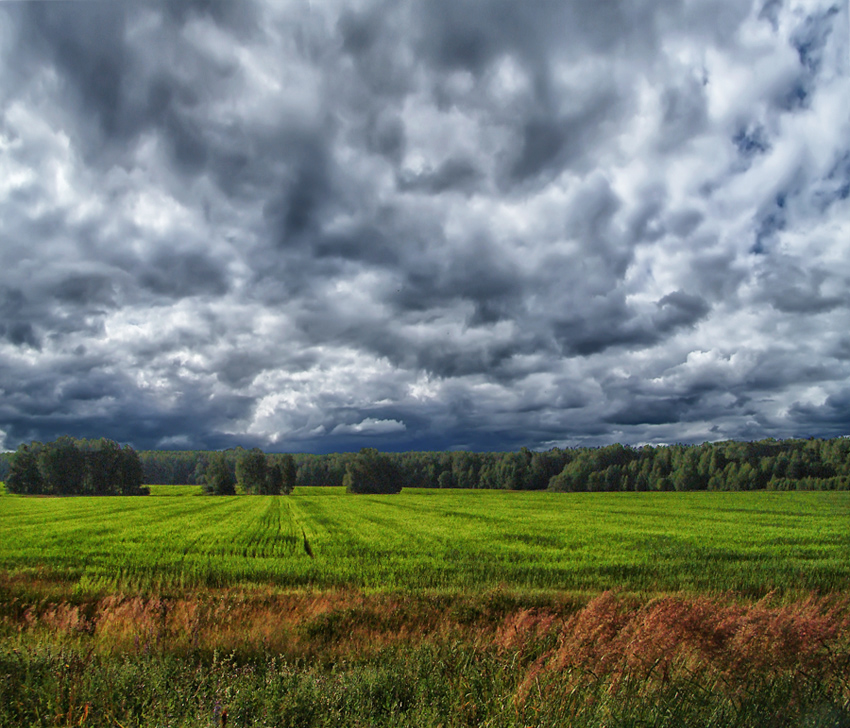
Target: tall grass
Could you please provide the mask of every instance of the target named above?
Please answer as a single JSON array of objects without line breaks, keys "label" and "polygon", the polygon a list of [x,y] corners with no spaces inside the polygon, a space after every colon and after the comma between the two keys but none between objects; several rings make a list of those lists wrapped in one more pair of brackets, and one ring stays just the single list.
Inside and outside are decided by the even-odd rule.
[{"label": "tall grass", "polygon": [[[22,616],[0,649],[0,726],[97,725],[146,726],[216,726],[225,710],[231,726],[642,726],[849,726],[850,722],[850,604],[846,597],[814,598],[788,604],[769,599],[747,605],[702,597],[665,597],[647,601],[604,593],[583,604],[568,600],[539,602],[500,589],[474,598],[346,594],[255,598],[247,601],[236,593],[206,603],[116,597],[91,605]],[[247,630],[249,641],[231,641]]]}]

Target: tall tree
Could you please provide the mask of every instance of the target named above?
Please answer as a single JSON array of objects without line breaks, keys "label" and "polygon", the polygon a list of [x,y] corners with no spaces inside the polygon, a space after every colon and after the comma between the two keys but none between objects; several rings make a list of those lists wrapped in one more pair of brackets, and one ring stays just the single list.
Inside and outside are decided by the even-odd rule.
[{"label": "tall tree", "polygon": [[43,480],[38,465],[38,450],[41,443],[33,443],[32,447],[22,444],[17,449],[10,463],[10,470],[6,480],[6,486],[10,493],[35,494],[43,491]]},{"label": "tall tree", "polygon": [[119,481],[121,477],[120,470],[122,462],[124,456],[120,447],[116,442],[102,437],[100,440],[83,444],[86,462],[86,475],[83,485],[83,493],[93,495],[109,495],[121,492]]},{"label": "tall tree", "polygon": [[279,461],[277,465],[281,476],[281,483],[280,492],[287,495],[291,494],[296,484],[297,476],[297,469],[294,457],[287,453]]},{"label": "tall tree", "polygon": [[78,447],[75,441],[71,437],[63,436],[51,443],[46,444],[41,450],[38,457],[38,465],[44,484],[44,491],[48,494],[60,495],[81,494],[83,490],[83,485],[86,475],[86,462],[85,455]]},{"label": "tall tree", "polygon": [[204,472],[204,488],[205,492],[211,495],[231,495],[235,494],[235,479],[228,465],[224,452],[214,452],[210,457]]},{"label": "tall tree", "polygon": [[264,485],[263,493],[269,495],[280,495],[283,488],[283,477],[280,464],[275,462],[268,463],[266,474],[266,481]]},{"label": "tall tree", "polygon": [[378,494],[399,493],[402,488],[402,477],[398,467],[389,457],[372,448],[363,448],[353,459],[348,462],[343,482],[348,492],[363,494]]},{"label": "tall tree", "polygon": [[245,493],[257,495],[266,494],[269,488],[268,466],[266,456],[259,448],[252,448],[251,450],[242,452],[237,460],[236,469],[237,484],[243,489]]},{"label": "tall tree", "polygon": [[143,466],[139,457],[134,449],[127,445],[120,452],[120,457],[116,471],[116,489],[123,495],[144,495],[149,494],[149,489],[142,486],[144,474]]}]

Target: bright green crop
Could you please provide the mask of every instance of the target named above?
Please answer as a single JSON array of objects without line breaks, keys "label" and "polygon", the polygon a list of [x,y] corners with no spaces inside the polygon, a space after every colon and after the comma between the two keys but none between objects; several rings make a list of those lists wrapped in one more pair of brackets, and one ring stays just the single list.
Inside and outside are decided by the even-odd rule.
[{"label": "bright green crop", "polygon": [[576,493],[408,490],[394,496],[353,496],[332,488],[297,489],[293,496],[200,497],[196,487],[158,486],[149,497],[0,498],[0,569],[9,575],[58,581],[84,591],[177,591],[199,587],[272,585],[281,588],[355,587],[370,590],[486,590],[500,585],[525,590],[734,592],[754,597],[771,591],[847,591],[850,586],[850,492],[635,493]]}]

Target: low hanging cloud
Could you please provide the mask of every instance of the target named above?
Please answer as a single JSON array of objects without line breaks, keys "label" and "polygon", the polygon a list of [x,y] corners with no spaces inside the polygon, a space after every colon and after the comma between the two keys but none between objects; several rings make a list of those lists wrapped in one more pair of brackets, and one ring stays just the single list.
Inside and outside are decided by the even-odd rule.
[{"label": "low hanging cloud", "polygon": [[63,434],[112,437],[139,447],[218,448],[239,444],[277,450],[507,448],[845,434],[850,331],[850,49],[848,7],[826,0],[522,4],[511,2],[228,2],[151,0],[143,3],[0,2],[0,393],[0,425],[6,447]]},{"label": "low hanging cloud", "polygon": [[362,421],[355,424],[340,424],[335,426],[330,434],[335,435],[386,435],[405,431],[406,427],[404,423],[396,420],[380,420],[373,418],[367,418]]}]

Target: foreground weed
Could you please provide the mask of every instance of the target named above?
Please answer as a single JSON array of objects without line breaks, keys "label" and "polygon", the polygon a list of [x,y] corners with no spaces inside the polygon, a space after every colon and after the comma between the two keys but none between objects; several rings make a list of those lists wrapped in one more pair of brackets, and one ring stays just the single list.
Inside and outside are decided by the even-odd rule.
[{"label": "foreground weed", "polygon": [[[530,726],[753,726],[819,726],[839,728],[850,725],[850,604],[846,597],[814,597],[797,601],[764,600],[750,604],[697,597],[668,596],[645,601],[604,592],[583,605],[567,599],[538,604],[498,589],[475,600],[420,597],[343,592],[335,594],[199,596],[196,601],[118,596],[68,610],[51,605],[32,610],[0,649],[0,727],[64,725],[207,726],[227,712],[229,726],[489,726],[499,728]],[[472,619],[456,619],[461,604],[478,616]]]}]

